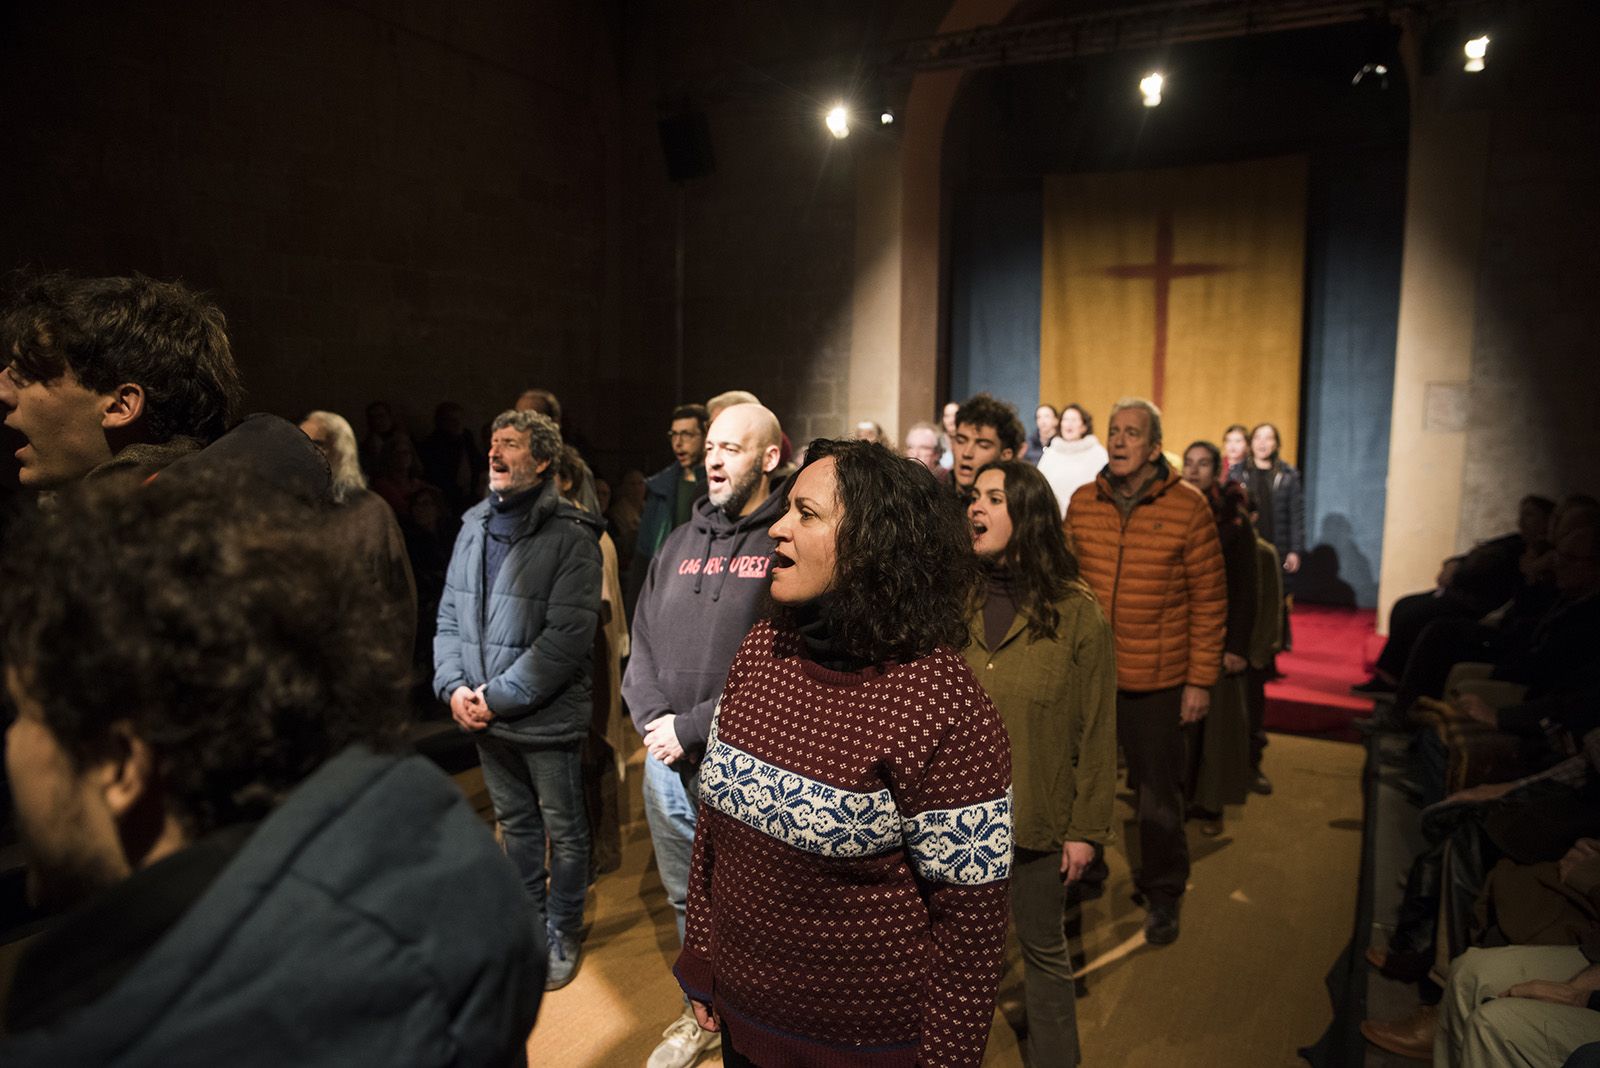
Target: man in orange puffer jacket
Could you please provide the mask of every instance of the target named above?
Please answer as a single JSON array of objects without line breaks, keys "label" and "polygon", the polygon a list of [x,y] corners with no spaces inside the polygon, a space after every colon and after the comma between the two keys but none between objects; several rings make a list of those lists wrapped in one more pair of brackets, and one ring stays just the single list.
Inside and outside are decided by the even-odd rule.
[{"label": "man in orange puffer jacket", "polygon": [[1162,457],[1161,411],[1151,402],[1130,397],[1113,406],[1106,445],[1110,460],[1096,480],[1073,493],[1065,524],[1083,573],[1113,626],[1117,667],[1117,731],[1137,793],[1142,866],[1136,881],[1149,906],[1144,932],[1150,944],[1167,945],[1178,937],[1178,911],[1189,871],[1183,793],[1192,728],[1209,710],[1209,690],[1220,674],[1227,606],[1224,567],[1216,525],[1205,497],[1182,481]]}]

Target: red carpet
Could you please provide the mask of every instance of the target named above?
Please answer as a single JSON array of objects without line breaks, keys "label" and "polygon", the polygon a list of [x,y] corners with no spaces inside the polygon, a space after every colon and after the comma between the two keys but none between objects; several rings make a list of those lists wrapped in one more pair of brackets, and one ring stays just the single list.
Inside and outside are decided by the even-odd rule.
[{"label": "red carpet", "polygon": [[1350,725],[1352,719],[1371,715],[1372,701],[1351,696],[1350,686],[1366,681],[1383,640],[1375,634],[1375,610],[1296,604],[1291,619],[1294,649],[1277,657],[1277,668],[1284,678],[1267,685],[1266,727],[1270,730],[1353,741],[1360,738]]}]

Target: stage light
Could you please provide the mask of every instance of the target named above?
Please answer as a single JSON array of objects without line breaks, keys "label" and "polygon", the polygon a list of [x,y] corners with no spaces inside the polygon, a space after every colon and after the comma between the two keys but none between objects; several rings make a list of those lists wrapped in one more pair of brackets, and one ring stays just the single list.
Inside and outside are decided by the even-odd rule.
[{"label": "stage light", "polygon": [[1379,63],[1368,63],[1356,72],[1351,81],[1352,86],[1359,86],[1369,75],[1379,80],[1380,88],[1387,89],[1387,79],[1388,69],[1386,65]]},{"label": "stage light", "polygon": [[835,139],[845,139],[850,133],[848,109],[842,104],[838,104],[828,111],[825,118],[826,127]]},{"label": "stage light", "polygon": [[1162,102],[1161,92],[1164,84],[1164,76],[1158,72],[1152,72],[1139,81],[1139,88],[1143,96],[1143,106],[1148,107],[1156,107]]},{"label": "stage light", "polygon": [[1463,49],[1466,60],[1463,67],[1463,71],[1473,73],[1482,72],[1485,68],[1486,56],[1490,41],[1489,36],[1485,35],[1468,40],[1464,45]]},{"label": "stage light", "polygon": [[889,108],[884,108],[880,114],[880,124],[886,126],[895,123],[896,117],[893,110]]}]

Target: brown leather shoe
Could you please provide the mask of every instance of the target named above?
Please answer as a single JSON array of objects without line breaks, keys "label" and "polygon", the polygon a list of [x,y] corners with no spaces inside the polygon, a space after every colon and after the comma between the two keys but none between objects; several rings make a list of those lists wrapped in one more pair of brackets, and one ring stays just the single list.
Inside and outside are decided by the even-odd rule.
[{"label": "brown leather shoe", "polygon": [[1432,1061],[1434,1037],[1437,1029],[1438,1006],[1422,1005],[1406,1016],[1388,1023],[1363,1021],[1360,1026],[1361,1033],[1371,1043],[1388,1052],[1411,1059],[1422,1061]]}]

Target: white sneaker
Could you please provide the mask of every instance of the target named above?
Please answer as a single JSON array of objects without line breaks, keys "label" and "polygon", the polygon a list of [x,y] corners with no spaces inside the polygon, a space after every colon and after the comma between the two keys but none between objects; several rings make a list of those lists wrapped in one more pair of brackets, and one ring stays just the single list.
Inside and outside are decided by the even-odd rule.
[{"label": "white sneaker", "polygon": [[696,1062],[702,1054],[720,1045],[721,1037],[719,1033],[705,1031],[700,1028],[690,1010],[686,1009],[663,1033],[664,1040],[657,1046],[648,1059],[646,1068],[688,1068]]}]

